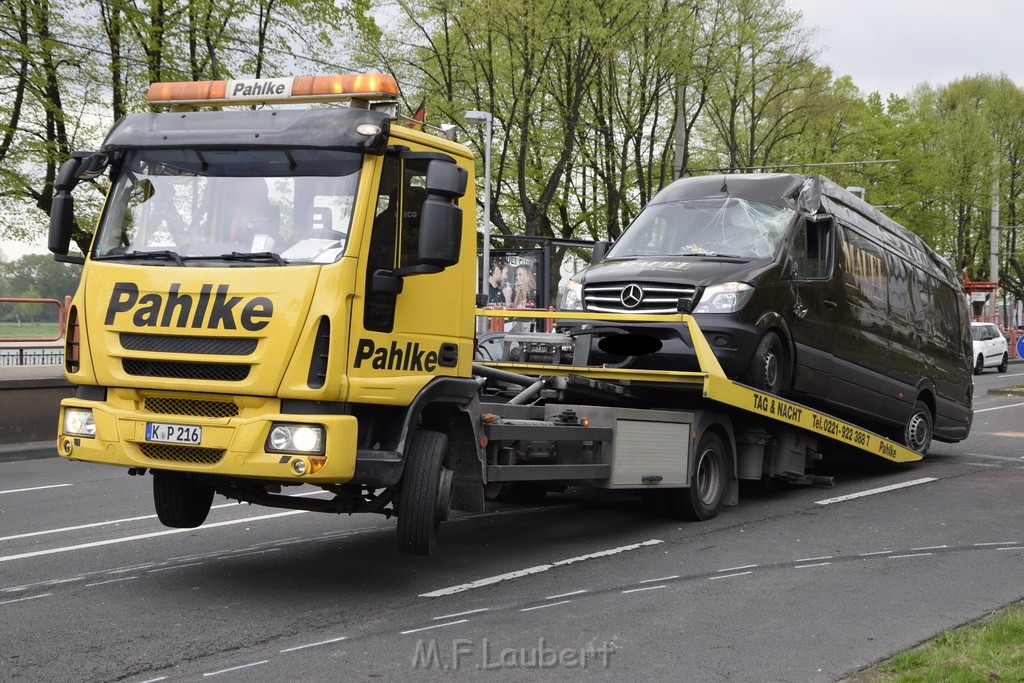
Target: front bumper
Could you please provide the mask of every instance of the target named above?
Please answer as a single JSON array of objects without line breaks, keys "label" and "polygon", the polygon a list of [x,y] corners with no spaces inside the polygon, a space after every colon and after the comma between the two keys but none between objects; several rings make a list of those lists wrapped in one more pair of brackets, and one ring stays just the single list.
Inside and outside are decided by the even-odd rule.
[{"label": "front bumper", "polygon": [[[235,415],[221,417],[158,413],[146,409],[147,399],[133,390],[108,389],[106,400],[99,401],[73,398],[62,400],[57,442],[58,452],[64,458],[128,467],[147,468],[297,483],[346,483],[353,479],[356,464],[358,420],[352,415],[304,415],[280,413],[280,400],[249,397],[174,396],[174,400],[204,405],[213,403],[236,406]],[[264,448],[273,422],[317,424],[324,427],[324,462],[319,469],[314,468],[315,459],[305,454],[269,452]],[[170,423],[202,427],[202,440],[198,446],[180,445],[146,441],[147,422]],[[63,433],[65,410],[71,407],[92,409],[96,427],[95,438]],[[304,460],[304,468],[295,468],[295,459]]]}]

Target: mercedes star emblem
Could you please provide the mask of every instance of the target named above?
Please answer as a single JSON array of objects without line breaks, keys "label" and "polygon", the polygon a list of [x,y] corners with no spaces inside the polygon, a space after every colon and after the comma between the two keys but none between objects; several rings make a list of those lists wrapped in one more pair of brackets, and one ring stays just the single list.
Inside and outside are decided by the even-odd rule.
[{"label": "mercedes star emblem", "polygon": [[625,308],[633,309],[641,304],[643,297],[643,290],[638,284],[631,284],[624,287],[620,295],[620,301]]}]

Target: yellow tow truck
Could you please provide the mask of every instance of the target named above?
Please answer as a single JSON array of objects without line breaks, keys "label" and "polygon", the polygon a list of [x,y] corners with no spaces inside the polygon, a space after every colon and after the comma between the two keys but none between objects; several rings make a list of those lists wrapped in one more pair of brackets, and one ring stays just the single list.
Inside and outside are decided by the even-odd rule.
[{"label": "yellow tow truck", "polygon": [[[397,82],[385,74],[152,84],[147,98],[157,111],[127,115],[114,124],[98,152],[76,152],[60,169],[51,219],[50,248],[57,259],[85,263],[68,315],[64,370],[78,391],[62,404],[56,447],[63,458],[122,466],[132,475],[152,474],[154,504],[162,524],[191,528],[204,523],[215,494],[259,505],[336,513],[374,512],[397,517],[398,545],[409,553],[431,554],[449,510],[482,511],[488,498],[500,492],[523,499],[566,485],[637,490],[669,515],[705,519],[737,500],[737,481],[773,477],[795,482],[828,483],[812,473],[819,440],[831,439],[893,462],[915,461],[920,455],[858,426],[727,379],[693,319],[681,312],[701,361],[699,372],[659,372],[573,365],[573,336],[547,332],[522,341],[520,359],[475,362],[475,320],[496,313],[478,307],[473,155],[462,144],[399,122]],[[75,185],[107,175],[111,186],[90,247],[83,257],[69,255]],[[288,495],[303,484],[322,488],[324,497]],[[550,317],[551,313],[520,311],[519,316]]]}]

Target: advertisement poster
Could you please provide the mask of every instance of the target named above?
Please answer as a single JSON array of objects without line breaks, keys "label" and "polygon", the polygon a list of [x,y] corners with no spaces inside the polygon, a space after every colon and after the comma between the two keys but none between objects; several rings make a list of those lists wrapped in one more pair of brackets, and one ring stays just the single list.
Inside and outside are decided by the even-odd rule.
[{"label": "advertisement poster", "polygon": [[548,308],[546,263],[543,249],[526,249],[524,250],[491,250],[488,274],[488,307],[519,308]]}]

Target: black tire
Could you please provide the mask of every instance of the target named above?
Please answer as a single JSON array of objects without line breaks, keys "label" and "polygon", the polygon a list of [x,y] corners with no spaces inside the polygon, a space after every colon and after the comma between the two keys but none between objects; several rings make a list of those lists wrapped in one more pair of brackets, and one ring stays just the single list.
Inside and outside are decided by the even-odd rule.
[{"label": "black tire", "polygon": [[158,518],[163,525],[174,528],[195,528],[201,526],[207,517],[211,507],[214,495],[213,487],[184,473],[159,470],[153,470],[153,490],[154,502]]},{"label": "black tire", "polygon": [[728,482],[728,452],[722,440],[717,434],[706,431],[699,441],[693,462],[689,488],[667,490],[662,509],[672,518],[700,521],[710,519],[718,515]]},{"label": "black tire", "polygon": [[927,453],[933,434],[933,420],[931,412],[927,405],[921,401],[916,401],[913,412],[903,430],[902,441],[908,448],[923,455]]},{"label": "black tire", "polygon": [[746,383],[756,389],[777,395],[788,389],[790,378],[790,363],[787,357],[785,346],[780,336],[775,331],[769,331],[763,335],[759,341],[747,372]]},{"label": "black tire", "polygon": [[1008,354],[1004,352],[1001,362],[999,366],[997,366],[997,370],[999,373],[1003,373],[1007,372],[1008,366]]},{"label": "black tire", "polygon": [[444,468],[443,464],[448,448],[448,439],[444,433],[432,431],[417,431],[412,436],[406,455],[406,461],[400,486],[397,528],[399,549],[407,553],[421,555],[433,554],[439,535],[441,521],[447,518],[450,502],[452,471]]},{"label": "black tire", "polygon": [[974,375],[979,375],[983,373],[984,367],[984,359],[983,355],[979,354],[976,360],[974,371]]}]

